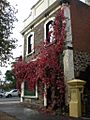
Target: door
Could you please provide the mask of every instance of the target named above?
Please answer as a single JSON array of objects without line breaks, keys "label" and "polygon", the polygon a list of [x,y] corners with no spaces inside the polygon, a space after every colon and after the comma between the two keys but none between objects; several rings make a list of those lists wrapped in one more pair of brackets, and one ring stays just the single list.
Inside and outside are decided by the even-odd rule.
[{"label": "door", "polygon": [[86,71],[81,71],[80,74],[79,79],[87,81],[86,82],[84,90],[84,96],[83,94],[84,98],[83,96],[83,101],[85,108],[84,106],[85,111],[84,115],[87,117],[90,117],[90,65],[88,65],[86,69],[84,70]]}]

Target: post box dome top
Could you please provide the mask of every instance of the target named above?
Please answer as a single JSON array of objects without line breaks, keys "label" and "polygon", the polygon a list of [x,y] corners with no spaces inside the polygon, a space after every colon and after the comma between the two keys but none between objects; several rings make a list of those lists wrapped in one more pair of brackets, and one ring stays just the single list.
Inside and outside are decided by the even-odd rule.
[{"label": "post box dome top", "polygon": [[73,79],[75,80],[69,80],[67,83],[71,86],[81,86],[85,85],[86,81],[78,79]]}]

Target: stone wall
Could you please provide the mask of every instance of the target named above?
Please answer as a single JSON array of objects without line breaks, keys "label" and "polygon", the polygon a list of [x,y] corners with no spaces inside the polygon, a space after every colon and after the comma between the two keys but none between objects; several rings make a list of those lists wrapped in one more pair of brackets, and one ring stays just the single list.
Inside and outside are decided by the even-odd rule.
[{"label": "stone wall", "polygon": [[77,76],[77,74],[81,71],[85,71],[85,69],[86,69],[89,64],[90,66],[90,54],[86,52],[81,52],[75,51],[74,54],[74,66],[75,76]]}]

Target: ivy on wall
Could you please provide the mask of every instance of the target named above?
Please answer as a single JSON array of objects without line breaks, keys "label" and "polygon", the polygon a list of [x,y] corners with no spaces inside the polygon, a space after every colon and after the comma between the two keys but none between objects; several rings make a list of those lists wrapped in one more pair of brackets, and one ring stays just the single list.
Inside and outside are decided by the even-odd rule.
[{"label": "ivy on wall", "polygon": [[[17,87],[20,88],[21,84],[24,80],[29,82],[28,86],[30,90],[33,90],[36,83],[38,83],[39,80],[42,86],[45,84],[47,88],[47,92],[50,92],[50,96],[48,105],[50,105],[54,110],[55,106],[61,106],[64,101],[65,90],[64,79],[63,68],[62,61],[60,61],[60,55],[62,54],[65,37],[66,33],[65,29],[66,25],[66,20],[64,16],[64,8],[60,8],[60,9],[55,19],[55,21],[53,25],[54,29],[54,33],[55,39],[52,43],[40,43],[37,48],[39,49],[39,53],[33,57],[34,58],[27,63],[26,63],[22,60],[18,60],[18,61],[14,66],[14,72],[16,76],[17,82]],[[46,94],[46,95],[48,99],[48,94]]]}]

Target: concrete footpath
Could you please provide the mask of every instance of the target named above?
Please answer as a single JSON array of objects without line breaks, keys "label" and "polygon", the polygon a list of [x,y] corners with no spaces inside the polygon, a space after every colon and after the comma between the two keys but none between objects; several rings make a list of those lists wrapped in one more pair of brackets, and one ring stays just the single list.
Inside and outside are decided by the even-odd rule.
[{"label": "concrete footpath", "polygon": [[[67,116],[58,116],[60,115],[57,116],[46,114],[40,112],[34,109],[30,108],[27,107],[19,103],[10,103],[12,104],[8,103],[10,104],[0,104],[0,112],[3,112],[8,114],[9,115],[13,116],[18,120],[87,120],[86,118],[81,118],[75,119],[77,118],[71,118]],[[89,120],[90,120],[90,119],[87,119]]]}]

